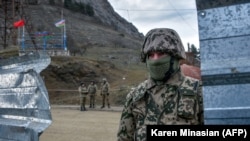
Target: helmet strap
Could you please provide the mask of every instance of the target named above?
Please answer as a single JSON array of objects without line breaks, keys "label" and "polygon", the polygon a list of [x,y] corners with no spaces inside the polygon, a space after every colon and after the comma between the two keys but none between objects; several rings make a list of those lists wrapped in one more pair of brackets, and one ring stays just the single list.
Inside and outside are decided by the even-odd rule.
[{"label": "helmet strap", "polygon": [[173,65],[174,63],[174,57],[171,56],[170,61],[170,66],[169,70],[165,73],[165,76],[163,80],[164,82],[168,80],[170,77],[172,73],[174,73]]},{"label": "helmet strap", "polygon": [[169,70],[165,73],[165,76],[163,80],[164,82],[168,80],[172,74],[179,70],[179,67],[177,65],[178,62],[177,61],[175,58],[176,57],[171,56],[170,61],[170,66]]}]

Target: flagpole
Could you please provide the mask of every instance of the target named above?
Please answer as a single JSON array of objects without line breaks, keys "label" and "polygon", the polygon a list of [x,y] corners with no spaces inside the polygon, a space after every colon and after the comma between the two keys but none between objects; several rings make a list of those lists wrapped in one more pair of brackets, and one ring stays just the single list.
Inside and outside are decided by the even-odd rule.
[{"label": "flagpole", "polygon": [[21,39],[20,36],[21,38],[20,33],[20,28],[17,28],[18,32],[18,39],[17,37],[18,46],[20,46]]},{"label": "flagpole", "polygon": [[24,47],[25,35],[25,30],[24,32],[25,29],[23,25],[22,39],[22,48],[24,51]]},{"label": "flagpole", "polygon": [[[61,32],[62,36],[61,39],[62,37],[62,47],[64,47],[64,28],[61,28]],[[63,20],[63,7],[61,10],[61,20]],[[62,0],[62,2],[63,2],[63,1]]]},{"label": "flagpole", "polygon": [[66,41],[66,22],[65,20],[64,29],[64,50],[66,51],[67,50]]}]

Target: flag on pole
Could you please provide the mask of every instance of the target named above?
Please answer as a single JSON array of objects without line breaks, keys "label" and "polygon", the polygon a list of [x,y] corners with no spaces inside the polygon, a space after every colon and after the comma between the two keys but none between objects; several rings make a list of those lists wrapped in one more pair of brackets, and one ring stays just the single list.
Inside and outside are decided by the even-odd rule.
[{"label": "flag on pole", "polygon": [[17,27],[16,28],[24,26],[25,23],[24,20],[20,20],[16,22],[15,21],[13,25],[15,26],[13,27]]},{"label": "flag on pole", "polygon": [[65,20],[63,19],[61,20],[56,23],[55,24],[56,27],[61,27],[65,26]]}]

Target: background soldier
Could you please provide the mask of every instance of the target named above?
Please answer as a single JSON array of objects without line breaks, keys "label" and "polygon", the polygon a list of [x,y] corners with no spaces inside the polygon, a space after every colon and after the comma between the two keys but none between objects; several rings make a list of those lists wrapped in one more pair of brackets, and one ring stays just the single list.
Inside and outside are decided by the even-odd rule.
[{"label": "background soldier", "polygon": [[109,90],[110,88],[109,83],[108,83],[106,78],[104,78],[102,84],[101,85],[101,89],[102,103],[102,107],[100,108],[104,108],[105,106],[105,100],[107,102],[108,108],[110,108],[109,97]]},{"label": "background soldier", "polygon": [[90,104],[89,108],[95,108],[95,99],[97,88],[97,86],[94,82],[93,80],[89,85],[88,87],[88,91],[90,100]]},{"label": "background soldier", "polygon": [[82,81],[78,89],[80,96],[80,111],[86,111],[85,105],[86,101],[86,98],[88,93],[87,88],[83,82]]},{"label": "background soldier", "polygon": [[146,63],[146,66],[150,77],[139,85],[127,95],[125,104],[121,116],[120,124],[117,136],[119,141],[133,141],[137,140],[142,141],[146,141],[146,125],[192,125],[203,124],[203,103],[201,90],[199,86],[201,86],[199,80],[183,75],[183,74],[180,68],[180,60],[186,58],[184,47],[178,34],[174,30],[166,28],[151,29],[147,34],[141,50],[141,60]]}]

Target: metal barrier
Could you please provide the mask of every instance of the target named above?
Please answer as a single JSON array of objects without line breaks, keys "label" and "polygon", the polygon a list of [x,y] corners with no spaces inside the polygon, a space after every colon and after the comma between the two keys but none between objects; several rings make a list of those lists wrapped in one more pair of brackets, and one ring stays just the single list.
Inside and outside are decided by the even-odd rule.
[{"label": "metal barrier", "polygon": [[249,14],[250,0],[196,0],[198,19],[200,44],[201,58],[201,70],[203,85],[204,108],[205,124],[250,124],[250,97],[249,93],[250,89],[250,48],[250,27],[250,16]]},{"label": "metal barrier", "polygon": [[42,54],[42,53],[35,52],[33,53],[18,57],[14,57],[7,59],[0,59],[0,99],[0,140],[9,141],[38,141],[39,137],[48,126],[52,123],[52,119],[50,109],[50,105],[46,88],[42,79],[39,74],[41,71],[49,65],[51,61],[49,57],[46,53]]}]

